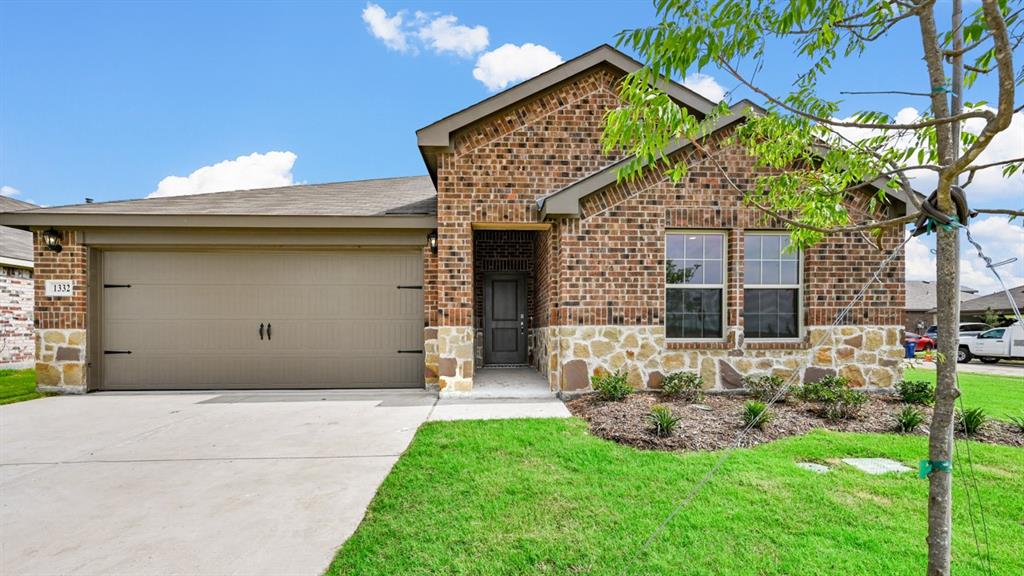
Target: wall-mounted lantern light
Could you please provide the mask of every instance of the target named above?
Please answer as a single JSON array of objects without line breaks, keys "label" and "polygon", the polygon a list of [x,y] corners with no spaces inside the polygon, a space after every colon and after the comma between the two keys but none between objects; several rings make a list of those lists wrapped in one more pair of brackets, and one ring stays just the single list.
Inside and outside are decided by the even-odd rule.
[{"label": "wall-mounted lantern light", "polygon": [[60,253],[62,250],[62,245],[60,244],[61,238],[60,232],[55,229],[51,228],[42,232],[42,239],[46,247],[50,250],[56,253]]},{"label": "wall-mounted lantern light", "polygon": [[436,230],[430,232],[427,236],[428,245],[432,253],[436,255],[438,252],[438,234]]}]

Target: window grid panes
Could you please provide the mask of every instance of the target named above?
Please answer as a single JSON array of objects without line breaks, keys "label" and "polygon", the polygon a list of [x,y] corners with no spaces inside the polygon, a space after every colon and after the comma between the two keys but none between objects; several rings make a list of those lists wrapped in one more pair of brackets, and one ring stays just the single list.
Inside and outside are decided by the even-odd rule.
[{"label": "window grid panes", "polygon": [[800,293],[799,254],[796,250],[789,251],[789,239],[786,235],[747,233],[744,239],[744,335],[748,338],[797,338],[799,334]]},{"label": "window grid panes", "polygon": [[721,338],[723,334],[724,294],[724,275],[725,233],[669,233],[666,239],[666,337],[671,338]]}]

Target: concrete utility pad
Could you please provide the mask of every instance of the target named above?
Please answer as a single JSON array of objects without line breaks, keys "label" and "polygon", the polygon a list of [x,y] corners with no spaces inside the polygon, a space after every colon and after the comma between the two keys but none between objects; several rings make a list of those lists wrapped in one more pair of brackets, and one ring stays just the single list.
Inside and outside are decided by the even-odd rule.
[{"label": "concrete utility pad", "polygon": [[421,391],[272,392],[105,394],[76,397],[53,397],[0,407],[0,574],[153,575],[179,574],[320,575],[337,549],[356,529],[375,491],[432,409],[436,395]]},{"label": "concrete utility pad", "polygon": [[868,474],[879,475],[890,473],[899,473],[912,471],[914,470],[894,460],[883,458],[846,458],[841,461],[856,468]]},{"label": "concrete utility pad", "polygon": [[810,462],[797,462],[796,466],[803,469],[820,474],[826,474],[831,469],[827,466],[821,464]]}]

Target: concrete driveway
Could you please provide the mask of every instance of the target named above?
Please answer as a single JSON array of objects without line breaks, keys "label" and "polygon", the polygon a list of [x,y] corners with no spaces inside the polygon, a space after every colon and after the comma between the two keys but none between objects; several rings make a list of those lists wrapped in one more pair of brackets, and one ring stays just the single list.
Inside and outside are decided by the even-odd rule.
[{"label": "concrete driveway", "polygon": [[379,392],[272,393],[93,395],[82,397],[54,397],[0,407],[0,575],[65,574],[143,575],[320,574],[328,565],[337,547],[354,532],[377,488],[433,408],[437,396],[421,391]]}]

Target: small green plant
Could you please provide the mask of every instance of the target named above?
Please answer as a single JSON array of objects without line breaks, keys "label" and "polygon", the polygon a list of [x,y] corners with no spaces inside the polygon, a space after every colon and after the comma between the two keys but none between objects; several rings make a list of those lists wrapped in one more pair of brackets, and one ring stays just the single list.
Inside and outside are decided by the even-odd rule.
[{"label": "small green plant", "polygon": [[1018,432],[1024,434],[1024,413],[1018,415],[1009,415],[1008,418],[1013,425],[1017,428]]},{"label": "small green plant", "polygon": [[623,371],[618,371],[614,373],[606,373],[592,376],[591,380],[593,388],[598,394],[600,399],[606,401],[621,401],[633,391],[629,385],[627,379],[627,374]]},{"label": "small green plant", "polygon": [[857,417],[861,409],[868,399],[866,394],[849,388],[847,378],[838,376],[828,375],[815,382],[806,384],[798,389],[796,394],[801,400],[820,403],[825,417],[831,420],[845,420]]},{"label": "small green plant", "polygon": [[[756,377],[750,376],[742,377],[742,382],[747,391],[758,400],[765,402],[769,402],[776,398],[781,392],[785,386],[785,381],[780,377],[768,374]],[[778,402],[785,402],[788,393],[778,397]]]},{"label": "small green plant", "polygon": [[986,412],[983,408],[978,407],[976,408],[968,408],[964,410],[957,409],[956,417],[958,429],[968,435],[972,435],[978,432],[988,422],[988,416]]},{"label": "small green plant", "polygon": [[905,405],[897,415],[897,431],[904,433],[911,433],[923,422],[924,418],[920,410],[911,405]]},{"label": "small green plant", "polygon": [[681,416],[676,416],[668,406],[660,405],[653,405],[647,417],[648,422],[651,424],[653,432],[660,437],[666,437],[672,435],[681,420]]},{"label": "small green plant", "polygon": [[700,375],[694,372],[674,372],[667,375],[662,382],[662,389],[663,393],[669,396],[676,397],[688,403],[700,402],[704,397],[704,380]]},{"label": "small green plant", "polygon": [[745,426],[756,428],[763,430],[765,427],[774,417],[772,413],[764,402],[756,401],[749,401],[745,403],[744,410],[742,414],[742,419]]},{"label": "small green plant", "polygon": [[896,385],[896,389],[904,402],[909,404],[930,405],[934,403],[934,398],[935,386],[931,382],[925,381],[913,381],[903,380]]}]

